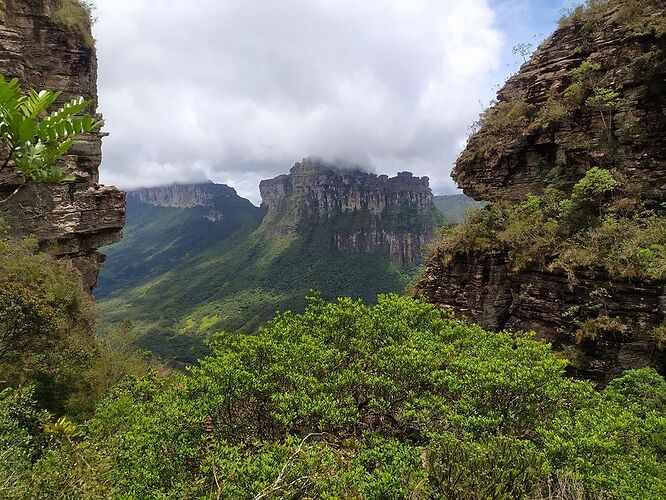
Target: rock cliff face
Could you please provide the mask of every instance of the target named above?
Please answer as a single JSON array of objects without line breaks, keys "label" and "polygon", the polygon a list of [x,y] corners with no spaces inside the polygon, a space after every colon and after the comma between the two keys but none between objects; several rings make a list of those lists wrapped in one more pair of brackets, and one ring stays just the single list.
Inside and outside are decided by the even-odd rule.
[{"label": "rock cliff face", "polygon": [[202,207],[206,209],[205,217],[214,222],[220,221],[226,218],[225,213],[229,210],[245,209],[251,211],[256,208],[246,199],[239,197],[234,188],[221,184],[210,182],[199,184],[176,184],[151,188],[139,189],[128,193],[128,200],[156,206],[182,208]]},{"label": "rock cliff face", "polygon": [[[466,194],[477,200],[521,200],[529,193],[538,193],[550,184],[572,185],[592,166],[607,167],[623,165],[630,180],[639,184],[643,195],[661,202],[666,200],[666,39],[663,32],[663,20],[666,1],[652,0],[632,8],[645,10],[631,25],[627,5],[638,2],[622,2],[613,0],[596,22],[572,22],[560,28],[544,42],[517,74],[509,79],[498,95],[498,102],[504,106],[503,114],[512,117],[501,132],[487,125],[473,136],[451,174]],[[575,99],[576,75],[571,73],[585,61],[600,67],[584,78],[582,84],[615,90],[619,94],[612,108],[601,113],[598,105],[578,106],[573,113],[564,116],[556,104],[558,97],[570,92],[570,99]],[[537,127],[527,123],[548,104],[549,112],[541,115],[549,119],[545,126]],[[609,131],[613,137],[610,145],[607,138]]]},{"label": "rock cliff face", "polygon": [[314,159],[305,159],[292,167],[289,175],[283,175],[261,182],[260,191],[267,214],[265,223],[274,225],[281,232],[287,234],[297,234],[314,229],[321,228],[322,243],[341,250],[363,253],[382,252],[403,265],[413,265],[420,261],[424,246],[433,233],[437,213],[433,203],[433,197],[427,177],[419,178],[408,172],[403,172],[392,178],[385,175],[379,176],[358,170],[346,170]]},{"label": "rock cliff face", "polygon": [[[84,284],[90,290],[95,287],[98,271],[104,259],[97,249],[101,246],[117,241],[124,223],[125,194],[115,188],[100,186],[98,171],[101,160],[101,133],[95,133],[82,138],[76,142],[62,166],[77,178],[73,183],[50,185],[27,182],[21,173],[9,167],[0,172],[0,199],[5,199],[18,188],[16,194],[0,205],[0,215],[10,226],[14,235],[36,235],[43,250],[49,250],[59,256],[70,260],[81,273]],[[80,95],[96,101],[97,64],[95,50],[90,44],[90,35],[79,27],[62,25],[54,20],[58,5],[57,0],[2,0],[0,4],[0,72],[7,77],[18,77],[24,88],[46,89],[62,91],[61,102]]]},{"label": "rock cliff face", "polygon": [[[593,166],[620,170],[646,207],[662,214],[666,191],[666,35],[663,28],[665,2],[652,1],[642,4],[637,22],[626,9],[631,2],[610,1],[593,19],[573,20],[557,30],[498,94],[498,104],[492,108],[454,167],[453,176],[466,194],[480,200],[507,203],[523,200],[528,193],[540,194],[546,187],[556,187],[566,192]],[[604,382],[626,369],[652,365],[666,372],[666,357],[651,333],[665,325],[666,290],[664,280],[613,279],[596,267],[578,270],[573,283],[565,273],[534,265],[516,272],[503,250],[461,252],[448,260],[440,249],[432,255],[418,289],[429,301],[452,308],[456,313],[491,329],[533,330],[560,348],[571,349],[580,323],[598,316],[617,318],[626,326],[620,331],[599,331],[596,340],[576,345],[572,373]],[[593,100],[576,101],[576,91],[587,84],[592,96],[609,88],[617,93],[607,105],[595,105]],[[589,70],[585,80],[576,74],[586,60]]]}]

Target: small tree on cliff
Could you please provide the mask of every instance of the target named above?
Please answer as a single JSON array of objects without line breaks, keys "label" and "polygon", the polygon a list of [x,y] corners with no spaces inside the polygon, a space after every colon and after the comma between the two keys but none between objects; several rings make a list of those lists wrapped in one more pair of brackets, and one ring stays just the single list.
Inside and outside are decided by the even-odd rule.
[{"label": "small tree on cliff", "polygon": [[60,182],[72,179],[62,169],[54,166],[71,148],[77,135],[88,133],[102,126],[103,122],[84,112],[92,101],[79,97],[71,100],[52,112],[48,111],[62,93],[45,90],[38,92],[30,89],[25,96],[17,79],[5,80],[4,76],[0,74],[0,140],[5,148],[4,160],[0,167],[0,171],[12,162],[29,179],[39,182]]}]

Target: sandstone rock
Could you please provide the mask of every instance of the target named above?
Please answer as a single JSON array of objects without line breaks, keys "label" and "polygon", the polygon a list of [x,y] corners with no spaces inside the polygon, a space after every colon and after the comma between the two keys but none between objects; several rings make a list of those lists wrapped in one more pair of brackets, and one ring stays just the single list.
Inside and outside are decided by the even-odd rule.
[{"label": "sandstone rock", "polygon": [[138,189],[127,193],[128,201],[143,203],[156,206],[180,208],[187,208],[202,207],[206,209],[204,216],[215,223],[224,220],[228,211],[233,210],[250,211],[257,210],[250,201],[239,196],[234,188],[221,184],[216,184],[210,181],[202,184],[175,184],[157,187]]},{"label": "sandstone rock", "polygon": [[[592,166],[606,167],[619,164],[626,169],[629,180],[640,184],[643,195],[662,203],[666,198],[666,37],[653,34],[631,35],[617,21],[617,9],[613,9],[592,29],[579,23],[561,27],[541,45],[528,62],[510,79],[498,94],[498,103],[524,102],[531,106],[533,115],[553,96],[561,95],[572,82],[571,70],[580,66],[584,60],[601,65],[598,76],[599,86],[615,89],[620,95],[610,126],[616,139],[611,148],[605,141],[604,125],[596,108],[582,105],[571,115],[554,120],[546,129],[530,130],[524,126],[503,136],[484,127],[470,139],[468,146],[457,162],[452,175],[466,194],[478,200],[521,200],[529,193],[538,193],[551,184],[572,185]],[[663,4],[657,15],[664,16]]]},{"label": "sandstone rock", "polygon": [[307,158],[293,166],[289,174],[260,182],[260,192],[267,215],[264,223],[271,224],[284,234],[298,234],[320,226],[326,226],[326,241],[321,242],[340,250],[364,253],[381,252],[403,265],[414,265],[421,260],[423,249],[433,233],[436,214],[428,177],[414,177],[410,172],[403,172],[392,178],[385,175],[379,176],[359,170],[345,169],[317,160]]},{"label": "sandstone rock", "polygon": [[[21,173],[9,167],[0,172],[0,200],[17,193],[0,206],[0,216],[10,225],[13,234],[20,236],[33,234],[37,236],[41,248],[54,252],[57,256],[70,260],[81,273],[84,285],[90,290],[94,287],[103,258],[96,249],[119,239],[125,216],[125,194],[117,189],[98,185],[102,132],[80,137],[61,166],[77,178],[73,183],[50,185],[27,182]],[[80,95],[93,100],[96,108],[97,90],[97,63],[95,51],[82,34],[54,22],[52,15],[57,2],[53,0],[5,0],[0,6],[0,72],[7,78],[18,77],[24,89],[28,88],[57,90],[63,92],[59,103]]]},{"label": "sandstone rock", "polygon": [[[507,203],[523,200],[528,193],[540,194],[549,185],[567,191],[593,166],[620,169],[648,207],[663,215],[666,195],[666,36],[657,30],[652,32],[639,23],[640,34],[619,22],[623,2],[612,0],[604,16],[591,28],[589,24],[575,23],[560,28],[544,42],[531,58],[498,94],[499,103],[495,110],[514,111],[524,122],[505,123],[505,127],[493,127],[487,121],[471,139],[454,168],[453,177],[467,194],[479,200]],[[460,252],[451,260],[440,250],[431,256],[417,290],[427,299],[492,330],[532,330],[559,348],[580,354],[571,367],[572,373],[604,382],[626,369],[653,366],[666,373],[666,352],[659,350],[651,336],[656,328],[666,323],[664,312],[666,294],[664,281],[610,279],[601,269],[577,269],[574,283],[564,273],[534,266],[516,272],[503,251],[488,252]],[[572,82],[571,71],[587,60],[600,64],[599,83],[620,93],[611,123],[612,141],[606,141],[606,132],[598,111],[583,104],[569,113],[558,116],[543,127],[530,126],[535,114],[545,106],[549,98],[560,96]],[[574,339],[582,324],[600,317],[617,318],[625,327],[620,331],[601,331],[595,341]],[[658,19],[663,19],[665,3],[647,2]]]}]

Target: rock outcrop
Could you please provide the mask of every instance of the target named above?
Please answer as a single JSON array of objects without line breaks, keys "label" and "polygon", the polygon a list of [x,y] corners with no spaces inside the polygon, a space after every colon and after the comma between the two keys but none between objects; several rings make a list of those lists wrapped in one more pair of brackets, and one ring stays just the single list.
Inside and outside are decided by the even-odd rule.
[{"label": "rock outcrop", "polygon": [[[654,212],[663,215],[666,196],[666,38],[664,31],[665,2],[652,0],[636,10],[628,11],[631,2],[610,1],[585,19],[568,21],[555,32],[498,94],[498,104],[491,109],[455,165],[453,176],[465,193],[475,199],[506,204],[524,200],[528,193],[537,194],[552,186],[567,192],[594,165],[621,172],[637,199]],[[574,281],[562,271],[535,265],[517,271],[500,245],[492,245],[493,251],[467,250],[454,254],[438,249],[431,257],[418,289],[424,297],[490,329],[532,330],[566,352],[574,374],[604,382],[626,369],[652,365],[666,372],[666,354],[654,335],[665,328],[666,284],[661,280],[611,278],[601,268],[576,269]],[[616,318],[622,327],[595,330],[595,339],[575,340],[582,324],[600,322],[599,318]],[[593,101],[596,94],[610,96],[606,104]],[[575,95],[586,85],[588,98]]]},{"label": "rock outcrop", "polygon": [[[17,236],[35,234],[42,249],[52,251],[58,256],[70,260],[81,273],[84,286],[91,290],[95,287],[98,272],[104,258],[96,249],[119,240],[125,217],[125,194],[116,188],[99,186],[98,168],[101,162],[101,132],[85,136],[77,141],[61,166],[76,177],[74,182],[54,185],[38,184],[26,181],[23,175],[9,166],[0,172],[0,200],[8,200],[0,204],[0,217],[6,221]],[[64,25],[55,21],[59,2],[55,0],[3,0],[0,4],[0,71],[6,78],[17,77],[24,88],[57,90],[62,92],[59,103],[77,96],[93,99],[96,107],[97,60],[87,26]]]},{"label": "rock outcrop", "polygon": [[305,159],[292,167],[289,174],[260,182],[260,191],[264,206],[267,210],[265,222],[285,234],[302,234],[307,231],[319,231],[322,243],[343,251],[366,253],[380,252],[387,255],[400,264],[410,266],[420,262],[425,244],[432,235],[437,215],[427,177],[414,177],[410,172],[403,172],[392,178],[356,170],[345,169],[317,160]]},{"label": "rock outcrop", "polygon": [[200,184],[175,184],[164,186],[134,190],[128,193],[128,202],[135,202],[164,207],[183,208],[203,207],[205,211],[205,217],[211,221],[216,222],[224,220],[228,211],[244,210],[251,212],[256,209],[249,200],[239,197],[235,189],[223,184],[216,184],[211,181]]},{"label": "rock outcrop", "polygon": [[[510,118],[499,131],[489,123],[471,137],[468,146],[455,165],[452,176],[467,195],[478,200],[521,200],[529,193],[539,193],[548,185],[571,186],[592,166],[609,167],[623,166],[630,181],[639,184],[643,195],[662,203],[666,198],[666,38],[662,31],[666,2],[655,0],[637,5],[613,0],[595,23],[587,21],[566,23],[544,42],[516,75],[509,79],[498,95],[498,103],[503,107],[502,114]],[[618,91],[613,107],[601,113],[598,105],[578,105],[573,113],[563,114],[561,108],[565,99],[575,99],[576,76],[571,72],[586,62],[597,65],[599,69],[590,71],[580,84]],[[538,110],[543,110],[540,127],[534,123]],[[646,9],[633,14],[623,9]],[[612,134],[612,145],[608,141],[608,133]],[[627,19],[632,14],[636,20]]]}]

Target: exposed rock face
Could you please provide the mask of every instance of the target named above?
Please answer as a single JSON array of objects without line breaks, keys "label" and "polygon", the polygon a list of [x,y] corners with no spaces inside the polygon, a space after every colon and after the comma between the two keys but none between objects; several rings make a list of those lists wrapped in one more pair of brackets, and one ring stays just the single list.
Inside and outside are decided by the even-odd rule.
[{"label": "exposed rock face", "polygon": [[[593,26],[577,23],[559,28],[499,93],[497,110],[512,118],[502,128],[486,122],[470,140],[452,174],[466,194],[478,200],[512,202],[523,200],[528,193],[540,194],[549,185],[566,191],[592,167],[619,168],[649,207],[662,214],[666,191],[666,39],[662,32],[629,33],[627,25],[621,23],[621,2],[611,1],[607,13]],[[610,279],[605,272],[594,268],[577,270],[573,283],[565,273],[535,266],[516,272],[503,251],[459,253],[453,257],[440,250],[430,257],[425,274],[418,286],[421,294],[434,303],[447,307],[489,329],[533,330],[559,347],[566,347],[580,355],[570,370],[576,374],[604,382],[626,369],[653,365],[666,373],[666,353],[658,348],[651,334],[665,322],[666,291],[664,281]],[[532,126],[538,112],[548,106],[548,99],[563,97],[572,82],[571,70],[587,60],[599,65],[596,85],[616,90],[619,95],[612,109],[602,116],[599,109],[580,101],[570,113],[556,113],[542,126]],[[574,338],[583,323],[601,317],[616,318],[625,326],[620,330],[599,330],[597,339],[576,344]],[[653,1],[644,13],[655,20],[664,18],[664,2]]]},{"label": "exposed rock face", "polygon": [[263,204],[268,210],[265,223],[274,224],[283,233],[297,234],[318,226],[325,229],[323,244],[328,244],[339,250],[363,253],[382,252],[403,265],[412,265],[420,261],[424,246],[433,233],[436,214],[428,177],[414,177],[410,172],[403,172],[392,178],[385,175],[379,176],[358,170],[345,170],[314,159],[305,159],[293,166],[289,174],[262,181],[260,187]]},{"label": "exposed rock face", "polygon": [[[85,136],[77,141],[61,166],[76,177],[76,182],[57,185],[46,185],[27,182],[23,175],[9,166],[0,173],[0,199],[5,199],[19,188],[16,194],[0,205],[0,216],[6,220],[16,235],[36,234],[41,247],[71,261],[81,272],[84,285],[91,290],[95,285],[99,269],[104,259],[96,248],[119,240],[125,217],[125,194],[115,188],[99,186],[98,170],[101,160],[101,132]],[[80,95],[96,101],[97,65],[95,51],[82,34],[54,22],[52,16],[57,4],[54,0],[5,0],[0,3],[0,72],[7,77],[18,77],[24,88],[46,89],[63,91],[59,103]]]},{"label": "exposed rock face", "polygon": [[666,291],[663,282],[623,282],[611,280],[599,271],[578,272],[576,285],[572,288],[564,272],[545,272],[535,268],[515,273],[501,251],[487,254],[460,256],[445,265],[439,254],[429,260],[426,274],[419,283],[419,291],[432,302],[452,308],[461,317],[466,317],[490,330],[534,331],[558,348],[575,343],[575,332],[580,328],[580,322],[596,318],[601,312],[611,318],[621,318],[626,330],[622,332],[615,331],[601,332],[595,342],[585,342],[579,346],[581,359],[574,360],[571,372],[577,375],[605,382],[627,369],[653,365],[663,372],[666,368],[666,352],[659,349],[646,333],[663,322]]},{"label": "exposed rock face", "polygon": [[128,193],[128,200],[157,206],[181,208],[187,208],[202,207],[206,209],[205,217],[214,222],[220,221],[225,218],[225,212],[231,209],[246,209],[251,212],[255,207],[246,199],[239,197],[234,188],[221,184],[216,184],[210,181],[202,184],[176,184],[151,188],[139,189]]},{"label": "exposed rock face", "polygon": [[[529,193],[538,193],[552,183],[574,184],[592,166],[616,166],[618,161],[626,168],[629,179],[640,184],[644,196],[660,201],[666,200],[666,37],[648,33],[641,36],[628,36],[628,28],[621,24],[620,2],[614,0],[615,7],[592,29],[576,23],[562,27],[546,40],[516,75],[510,78],[498,95],[498,102],[523,102],[532,107],[532,113],[543,106],[550,97],[563,94],[575,78],[569,72],[586,61],[601,65],[595,77],[599,87],[612,88],[620,93],[614,110],[603,118],[596,106],[580,106],[573,115],[553,120],[548,127],[539,130],[513,129],[504,137],[498,137],[486,127],[472,137],[467,148],[458,160],[452,175],[466,194],[478,200],[521,200]],[[653,0],[649,9],[654,20],[664,16],[664,2]],[[614,138],[612,148],[606,140],[605,127],[610,128]]]}]

